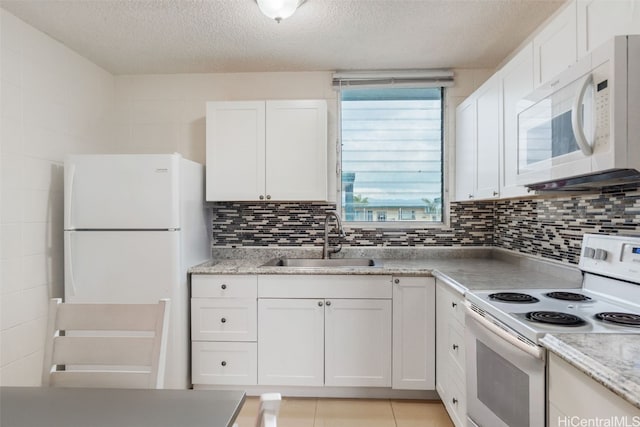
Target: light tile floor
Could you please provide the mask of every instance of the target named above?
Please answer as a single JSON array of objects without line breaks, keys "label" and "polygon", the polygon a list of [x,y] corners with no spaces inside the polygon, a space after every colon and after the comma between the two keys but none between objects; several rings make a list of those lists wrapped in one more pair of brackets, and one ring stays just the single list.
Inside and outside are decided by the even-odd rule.
[{"label": "light tile floor", "polygon": [[[283,398],[278,419],[278,427],[453,427],[444,407],[440,401],[371,400],[367,399],[326,399],[304,398]],[[259,401],[257,397],[248,397],[237,420],[239,427],[254,427],[255,417],[258,409]]]}]

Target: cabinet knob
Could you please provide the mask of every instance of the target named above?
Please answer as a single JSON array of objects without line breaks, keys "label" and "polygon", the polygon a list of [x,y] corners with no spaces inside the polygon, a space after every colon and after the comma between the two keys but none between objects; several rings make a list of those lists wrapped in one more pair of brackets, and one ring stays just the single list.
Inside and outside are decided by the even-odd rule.
[{"label": "cabinet knob", "polygon": [[400,283],[400,279],[396,278],[394,281],[395,284],[399,284]]},{"label": "cabinet knob", "polygon": [[473,194],[468,194],[468,198],[471,199],[475,198],[474,197]]},{"label": "cabinet knob", "polygon": [[225,290],[226,288],[227,290],[227,285],[226,284],[222,284],[221,287],[221,289]]},{"label": "cabinet knob", "polygon": [[223,367],[227,365],[227,362],[226,361],[222,361],[221,363],[221,367],[222,365]]},{"label": "cabinet knob", "polygon": [[270,194],[269,196],[268,194],[266,197],[267,200],[270,200],[271,198]]},{"label": "cabinet knob", "polygon": [[324,305],[322,301],[318,301],[318,303],[317,303],[319,307],[322,307]]},{"label": "cabinet knob", "polygon": [[259,200],[264,200],[264,195],[260,195],[259,198]]},{"label": "cabinet knob", "polygon": [[453,344],[452,346],[453,350],[456,350],[460,347],[456,344]]},{"label": "cabinet knob", "polygon": [[221,323],[226,323],[227,319],[226,321],[226,318],[222,317],[224,318],[221,318]]},{"label": "cabinet knob", "polygon": [[458,403],[458,399],[454,397],[452,400],[453,405],[454,404],[457,404]]},{"label": "cabinet knob", "polygon": [[493,196],[498,196],[499,194],[499,192],[497,191],[493,191]]},{"label": "cabinet knob", "polygon": [[326,305],[329,306],[331,305],[331,301],[326,301]]},{"label": "cabinet knob", "polygon": [[457,303],[455,302],[453,302],[451,303],[452,307],[453,308],[457,307]]}]

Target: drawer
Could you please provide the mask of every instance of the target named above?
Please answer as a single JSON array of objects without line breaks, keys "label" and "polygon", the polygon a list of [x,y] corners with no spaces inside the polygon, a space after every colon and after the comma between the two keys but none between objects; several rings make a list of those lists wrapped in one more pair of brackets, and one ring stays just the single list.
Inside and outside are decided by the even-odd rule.
[{"label": "drawer", "polygon": [[448,323],[448,350],[450,358],[457,367],[457,368],[463,372],[465,371],[465,355],[464,336],[464,332],[460,325],[456,322]]},{"label": "drawer", "polygon": [[260,275],[258,279],[258,293],[260,298],[340,298],[349,299],[353,298],[362,299],[392,299],[392,276],[380,275]]},{"label": "drawer", "polygon": [[257,276],[253,275],[215,275],[193,274],[191,281],[191,293],[193,298],[207,297],[218,298],[257,298]]},{"label": "drawer", "polygon": [[192,342],[192,384],[235,385],[257,385],[257,343],[229,342]]},{"label": "drawer", "polygon": [[455,319],[462,325],[464,325],[464,297],[443,282],[438,281],[439,286],[437,291],[442,291],[443,300],[445,301],[443,309],[447,311],[443,314],[447,317]]},{"label": "drawer", "polygon": [[257,341],[257,299],[239,298],[230,299],[222,298],[191,298],[191,333],[193,341]]},{"label": "drawer", "polygon": [[451,309],[453,314],[452,318],[453,317],[459,324],[464,325],[465,320],[464,319],[465,314],[464,311],[464,298],[457,296],[457,294],[452,293],[449,296],[449,301],[448,305]]},{"label": "drawer", "polygon": [[465,385],[458,376],[454,375],[451,378],[451,392],[448,403],[446,402],[452,418],[456,426],[467,426],[466,409],[466,400]]}]

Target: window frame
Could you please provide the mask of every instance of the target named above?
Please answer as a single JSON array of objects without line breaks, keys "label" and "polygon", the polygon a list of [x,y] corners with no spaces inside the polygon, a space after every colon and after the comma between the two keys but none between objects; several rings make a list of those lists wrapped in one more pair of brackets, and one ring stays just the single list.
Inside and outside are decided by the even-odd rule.
[{"label": "window frame", "polygon": [[[442,217],[440,222],[424,221],[342,221],[345,229],[385,229],[390,230],[413,229],[437,229],[450,228],[450,212],[449,181],[451,160],[449,147],[450,141],[448,128],[450,124],[448,111],[449,99],[447,88],[443,86],[438,86],[441,91],[441,121],[442,125],[441,140],[441,173]],[[342,213],[342,104],[342,97],[341,90],[337,90],[337,127],[336,150],[336,210]],[[422,88],[419,84],[411,88]],[[377,214],[373,210],[373,217]]]}]

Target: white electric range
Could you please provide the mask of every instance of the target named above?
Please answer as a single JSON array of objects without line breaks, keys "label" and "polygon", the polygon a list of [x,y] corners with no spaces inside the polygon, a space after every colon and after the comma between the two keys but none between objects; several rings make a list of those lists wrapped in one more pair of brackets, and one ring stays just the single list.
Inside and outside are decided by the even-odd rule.
[{"label": "white electric range", "polygon": [[547,333],[605,333],[640,334],[640,236],[584,235],[579,266],[583,274],[582,288],[572,289],[520,289],[492,291],[473,291],[466,294],[467,390],[469,424],[484,427],[541,427],[545,425],[545,390],[546,352],[539,344],[539,339]]}]

